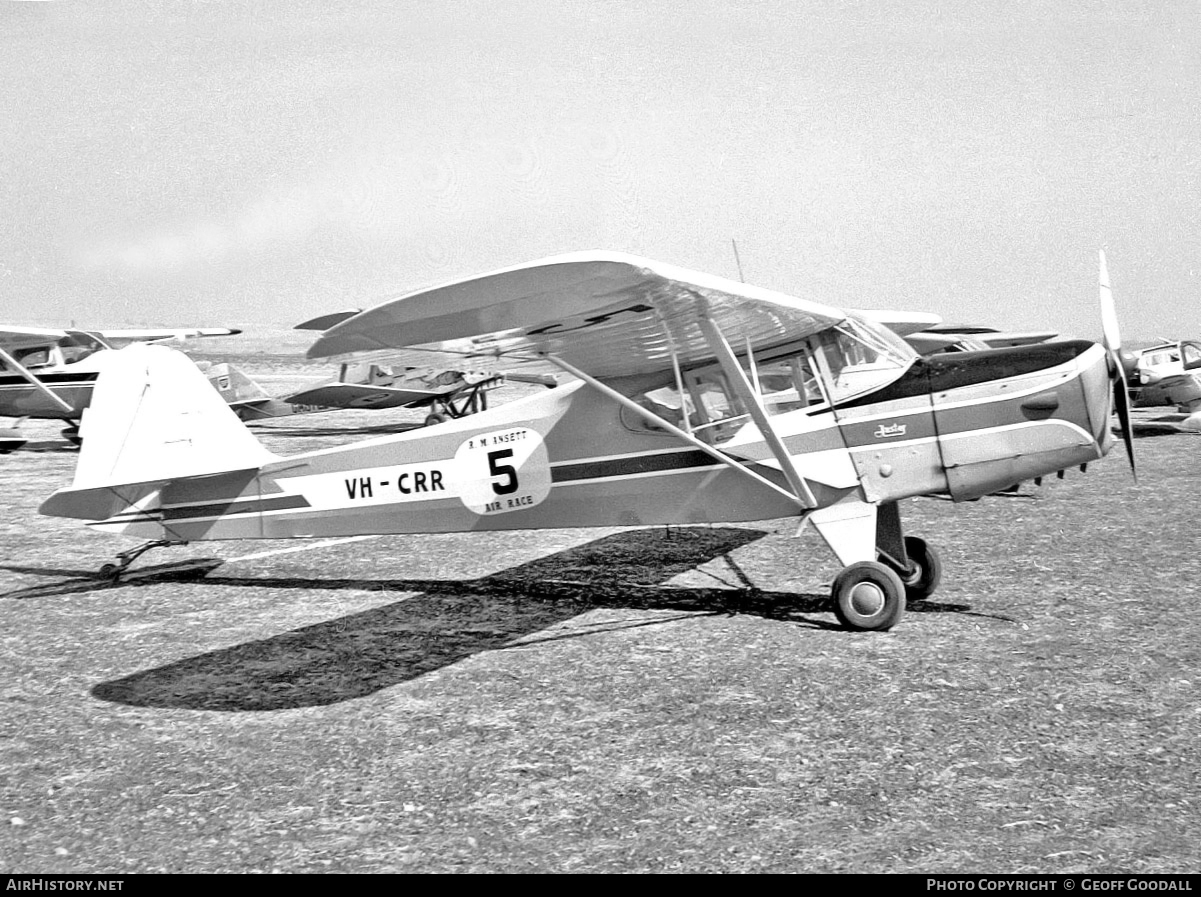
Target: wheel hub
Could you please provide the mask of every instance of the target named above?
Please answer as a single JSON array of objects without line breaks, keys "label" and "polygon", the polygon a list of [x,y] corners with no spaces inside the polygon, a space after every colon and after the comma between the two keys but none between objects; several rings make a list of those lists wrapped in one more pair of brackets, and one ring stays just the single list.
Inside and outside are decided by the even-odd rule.
[{"label": "wheel hub", "polygon": [[850,595],[852,607],[857,614],[869,617],[879,613],[884,609],[886,602],[884,591],[875,583],[867,582],[861,582],[853,587]]}]

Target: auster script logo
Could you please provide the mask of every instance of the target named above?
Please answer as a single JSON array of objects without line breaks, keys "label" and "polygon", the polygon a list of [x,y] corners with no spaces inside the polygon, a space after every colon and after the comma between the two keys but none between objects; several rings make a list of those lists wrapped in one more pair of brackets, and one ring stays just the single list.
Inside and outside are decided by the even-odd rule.
[{"label": "auster script logo", "polygon": [[881,424],[873,435],[877,438],[891,438],[905,435],[907,429],[906,425],[902,424],[885,425]]}]

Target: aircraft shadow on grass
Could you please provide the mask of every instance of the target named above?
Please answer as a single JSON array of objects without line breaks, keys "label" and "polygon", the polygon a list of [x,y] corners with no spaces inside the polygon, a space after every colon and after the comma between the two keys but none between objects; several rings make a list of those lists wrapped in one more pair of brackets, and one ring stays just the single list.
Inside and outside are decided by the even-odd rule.
[{"label": "aircraft shadow on grass", "polygon": [[[819,628],[843,631],[836,623],[806,616],[831,612],[830,598],[824,594],[763,591],[753,585],[729,553],[766,535],[766,531],[742,528],[673,528],[622,532],[475,580],[390,580],[235,577],[218,575],[221,560],[209,558],[144,568],[122,586],[202,579],[213,585],[261,588],[420,592],[395,603],[192,657],[94,686],[94,697],[133,706],[220,711],[263,711],[326,705],[365,696],[449,665],[483,651],[530,648],[542,642],[665,623],[697,615],[746,614]],[[77,571],[9,567],[3,569],[74,577],[57,585],[11,592],[1,598],[34,598],[112,588],[112,583]],[[676,616],[607,621],[537,638],[535,634],[596,608],[674,611]],[[723,556],[735,582],[712,588],[666,586],[669,579]],[[966,606],[925,602],[910,605],[915,612],[965,612]]]}]

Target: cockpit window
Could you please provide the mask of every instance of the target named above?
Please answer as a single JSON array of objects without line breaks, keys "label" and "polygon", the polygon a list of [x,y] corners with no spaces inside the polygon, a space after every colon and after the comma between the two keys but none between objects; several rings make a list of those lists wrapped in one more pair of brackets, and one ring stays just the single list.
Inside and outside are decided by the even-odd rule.
[{"label": "cockpit window", "polygon": [[64,363],[70,363],[82,360],[99,350],[105,348],[104,344],[87,333],[80,331],[71,331],[66,335],[59,339],[57,343]]},{"label": "cockpit window", "polygon": [[[765,351],[738,359],[752,390],[757,394],[769,416],[798,412],[813,413],[834,403],[882,388],[902,376],[919,355],[892,330],[851,317],[847,321],[791,347]],[[752,420],[737,392],[732,389],[719,363],[680,372],[680,383],[674,382],[633,396],[634,400],[654,414],[710,443],[725,442]],[[621,416],[627,427],[642,430],[659,428],[629,412]]]},{"label": "cockpit window", "polygon": [[15,359],[23,366],[30,369],[44,367],[51,364],[51,348],[47,346],[18,350],[13,353]]},{"label": "cockpit window", "polygon": [[[710,443],[723,441],[744,424],[749,416],[729,385],[724,374],[717,365],[687,372],[682,375],[685,386],[683,396],[674,384],[649,391],[634,399],[641,405],[672,424],[694,433]],[[646,429],[649,422],[626,420],[627,425],[633,425],[635,429]]]},{"label": "cockpit window", "polygon": [[1146,360],[1145,365],[1152,368],[1179,362],[1180,358],[1179,351],[1175,349],[1147,353],[1143,356]]}]

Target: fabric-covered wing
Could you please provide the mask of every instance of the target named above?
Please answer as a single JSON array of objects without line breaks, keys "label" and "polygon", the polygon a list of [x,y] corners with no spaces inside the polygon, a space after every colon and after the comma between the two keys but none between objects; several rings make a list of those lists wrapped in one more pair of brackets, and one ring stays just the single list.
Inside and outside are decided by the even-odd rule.
[{"label": "fabric-covered wing", "polygon": [[848,316],[840,309],[638,257],[613,253],[591,252],[559,256],[408,294],[354,316],[328,329],[307,352],[310,358],[346,356],[367,352],[403,357],[402,349],[454,354],[479,361],[502,357],[508,362],[537,359],[550,352],[600,378],[660,371],[670,367],[672,345],[684,365],[713,357],[696,322],[699,314],[708,313],[733,345],[763,347],[797,340],[830,327]]}]

